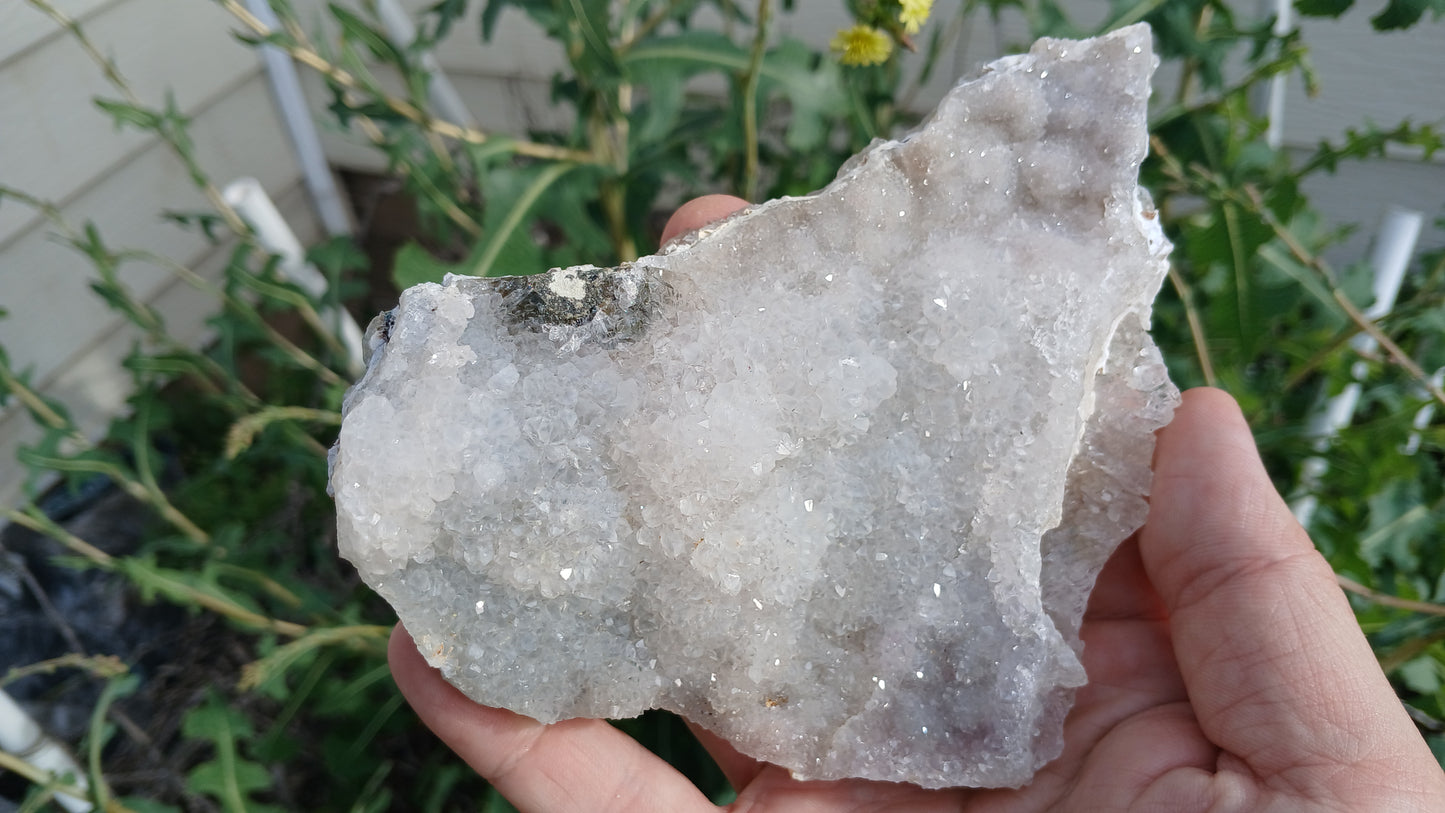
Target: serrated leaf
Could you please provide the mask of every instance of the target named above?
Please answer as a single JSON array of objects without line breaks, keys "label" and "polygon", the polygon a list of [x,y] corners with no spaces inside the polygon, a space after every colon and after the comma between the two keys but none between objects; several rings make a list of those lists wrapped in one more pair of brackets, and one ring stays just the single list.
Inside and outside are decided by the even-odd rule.
[{"label": "serrated leaf", "polygon": [[835,60],[820,59],[802,42],[789,39],[765,55],[761,91],[766,92],[774,88],[790,103],[791,115],[785,134],[785,144],[797,152],[805,152],[820,148],[825,144],[834,120],[846,112],[850,104],[841,69]]},{"label": "serrated leaf", "polygon": [[224,761],[218,759],[204,763],[191,770],[188,776],[187,785],[192,791],[217,799],[228,812],[240,813],[257,809],[246,799],[250,794],[270,787],[270,777],[264,767],[256,763],[235,759]]},{"label": "serrated leaf", "polygon": [[373,28],[356,14],[332,2],[329,6],[330,12],[340,25],[346,40],[360,43],[376,58],[388,64],[400,67],[407,64],[407,60],[398,47],[379,31]]},{"label": "serrated leaf", "polygon": [[96,98],[94,102],[96,106],[111,117],[117,129],[122,129],[126,126],[132,126],[143,130],[154,131],[161,127],[163,119],[163,114],[125,102]]},{"label": "serrated leaf", "polygon": [[[848,108],[848,98],[841,71],[836,62],[819,58],[815,51],[798,40],[786,39],[764,55],[759,84],[760,99],[765,99],[770,92],[780,94],[791,104],[792,114],[785,138],[789,147],[798,150],[815,149],[827,135],[827,121]],[[685,77],[708,71],[739,74],[747,69],[750,54],[746,50],[719,33],[696,31],[647,41],[633,48],[623,58],[630,76],[645,77],[667,72]]]},{"label": "serrated leaf", "polygon": [[263,809],[248,799],[251,794],[271,787],[271,776],[263,766],[246,759],[239,753],[237,741],[253,738],[254,734],[247,717],[215,694],[210,694],[202,704],[188,712],[182,723],[182,734],[188,738],[208,740],[215,748],[215,758],[189,771],[187,786],[194,791],[215,798],[228,813],[241,813]]},{"label": "serrated leaf", "polygon": [[359,271],[367,269],[370,263],[368,256],[357,244],[354,238],[347,236],[337,236],[308,248],[306,255],[307,260],[330,277],[334,277],[346,271]]}]

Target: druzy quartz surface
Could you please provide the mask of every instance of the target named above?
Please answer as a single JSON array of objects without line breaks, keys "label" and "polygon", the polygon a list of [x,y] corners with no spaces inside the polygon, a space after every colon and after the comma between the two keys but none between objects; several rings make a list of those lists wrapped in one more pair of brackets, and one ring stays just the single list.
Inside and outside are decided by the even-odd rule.
[{"label": "druzy quartz surface", "polygon": [[617,270],[583,267],[497,281],[460,277],[412,288],[372,330],[369,369],[348,396],[332,470],[341,552],[396,609],[428,661],[471,698],[547,721],[672,709],[729,740],[741,751],[809,778],[864,777],[929,785],[1020,786],[1062,749],[1061,726],[1084,675],[1077,628],[1101,563],[1145,518],[1154,430],[1166,423],[1178,398],[1146,329],[1169,249],[1136,175],[1146,152],[1145,112],[1153,63],[1148,29],[1138,25],[1090,42],[1046,40],[958,85],[919,130],[861,153],[819,194],[761,205]]}]

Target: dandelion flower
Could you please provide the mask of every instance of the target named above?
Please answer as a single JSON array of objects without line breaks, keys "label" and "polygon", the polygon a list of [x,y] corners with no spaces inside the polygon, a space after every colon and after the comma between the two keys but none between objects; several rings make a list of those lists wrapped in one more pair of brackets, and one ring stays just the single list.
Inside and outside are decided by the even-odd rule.
[{"label": "dandelion flower", "polygon": [[933,0],[901,0],[901,7],[899,19],[908,34],[916,34],[930,16]]},{"label": "dandelion flower", "polygon": [[842,64],[859,66],[880,64],[887,60],[892,51],[893,45],[892,39],[888,35],[874,27],[859,24],[838,32],[830,43],[832,50],[839,53]]}]

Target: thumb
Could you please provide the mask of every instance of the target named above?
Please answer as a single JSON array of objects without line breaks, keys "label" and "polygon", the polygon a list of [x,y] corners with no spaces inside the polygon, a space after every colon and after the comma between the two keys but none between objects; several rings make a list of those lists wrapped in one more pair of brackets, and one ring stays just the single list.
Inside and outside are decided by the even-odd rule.
[{"label": "thumb", "polygon": [[1319,769],[1379,761],[1393,763],[1429,758],[1425,745],[1395,697],[1328,566],[1271,485],[1237,404],[1222,391],[1203,389],[1188,392],[1171,425],[1159,434],[1150,517],[1138,540],[1145,568],[1169,611],[1175,654],[1204,734],[1219,747],[1243,759],[1258,776],[1294,783],[1303,764]]}]

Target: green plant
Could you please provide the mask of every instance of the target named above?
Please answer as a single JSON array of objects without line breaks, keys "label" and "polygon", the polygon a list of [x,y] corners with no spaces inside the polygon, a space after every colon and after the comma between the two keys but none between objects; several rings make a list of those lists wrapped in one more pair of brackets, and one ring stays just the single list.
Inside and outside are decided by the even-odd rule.
[{"label": "green plant", "polygon": [[[116,246],[46,201],[0,185],[0,198],[45,214],[58,238],[88,258],[95,271],[94,292],[145,335],[125,363],[136,387],[127,412],[99,443],[84,437],[63,405],[42,395],[0,349],[0,395],[27,410],[44,434],[18,461],[34,473],[29,504],[3,508],[6,520],[55,539],[69,565],[115,574],[142,597],[179,606],[236,654],[202,671],[214,686],[187,685],[183,708],[151,737],[177,781],[158,790],[108,779],[110,762],[139,747],[110,722],[153,683],[104,668],[82,651],[59,665],[83,667],[107,685],[86,747],[90,798],[108,809],[457,809],[468,798],[500,811],[506,804],[425,734],[407,714],[383,664],[389,611],[335,561],[325,462],[345,384],[343,351],[321,315],[365,259],[344,239],[317,246],[310,256],[332,278],[332,300],[319,302],[286,281],[194,157],[187,118],[171,103],[147,106],[79,26],[45,0],[28,1],[51,14],[92,57],[118,97],[96,101],[118,124],[156,134],[185,166],[213,209],[173,215],[176,223],[235,246],[217,283],[167,258]],[[311,35],[287,0],[271,0],[282,25],[273,31],[234,0],[218,0],[249,41],[278,46],[327,80],[334,117],[372,142],[413,197],[427,229],[399,254],[392,277],[401,286],[455,272],[488,275],[632,258],[655,243],[654,216],[697,192],[727,190],[752,198],[807,192],[825,183],[857,148],[910,123],[900,48],[921,47],[924,78],[963,19],[1021,13],[1036,35],[1091,35],[1055,2],[965,2],[953,18],[913,31],[928,3],[864,0],[848,4],[858,23],[891,43],[877,64],[843,66],[838,56],[776,35],[775,22],[792,4],[722,0],[486,0],[479,35],[490,39],[501,14],[523,14],[555,43],[565,68],[553,82],[555,98],[574,114],[570,129],[513,137],[439,120],[429,110],[423,52],[457,31],[468,2],[444,0],[426,11],[415,43],[392,43],[372,16],[333,5],[334,39]],[[1322,227],[1300,183],[1343,162],[1375,160],[1393,143],[1432,154],[1442,146],[1436,122],[1349,131],[1300,160],[1266,146],[1249,96],[1278,73],[1310,75],[1307,47],[1297,33],[1275,34],[1269,19],[1243,19],[1218,0],[1112,2],[1102,30],[1141,20],[1152,23],[1161,55],[1178,66],[1178,88],[1157,103],[1152,122],[1154,154],[1143,170],[1175,249],[1174,269],[1157,308],[1155,332],[1180,384],[1219,383],[1241,399],[1282,492],[1299,488],[1298,462],[1316,451],[1306,420],[1323,397],[1353,381],[1355,361],[1368,365],[1359,421],[1330,447],[1331,468],[1318,485],[1317,541],[1350,591],[1384,666],[1439,754],[1445,755],[1445,554],[1429,543],[1445,530],[1445,430],[1411,425],[1418,406],[1445,398],[1427,373],[1445,365],[1445,253],[1419,258],[1393,314],[1377,323],[1363,317],[1365,268],[1332,269],[1321,253],[1342,235]],[[44,473],[71,490],[102,477],[150,513],[144,541],[134,552],[110,554],[51,519],[36,503]],[[213,297],[215,343],[200,352],[171,338],[163,315],[137,298],[124,279],[132,265],[157,265]],[[652,715],[620,725],[682,767],[718,799],[727,798],[725,783],[674,717]],[[1414,25],[1429,4],[1392,0],[1376,19],[1381,28]],[[67,783],[32,774],[36,804]],[[1384,350],[1361,358],[1350,338],[1370,334]],[[1302,12],[1339,14],[1349,3],[1310,3]],[[705,9],[723,20],[724,33],[695,24]],[[698,92],[693,80],[708,75],[726,92]]]}]

